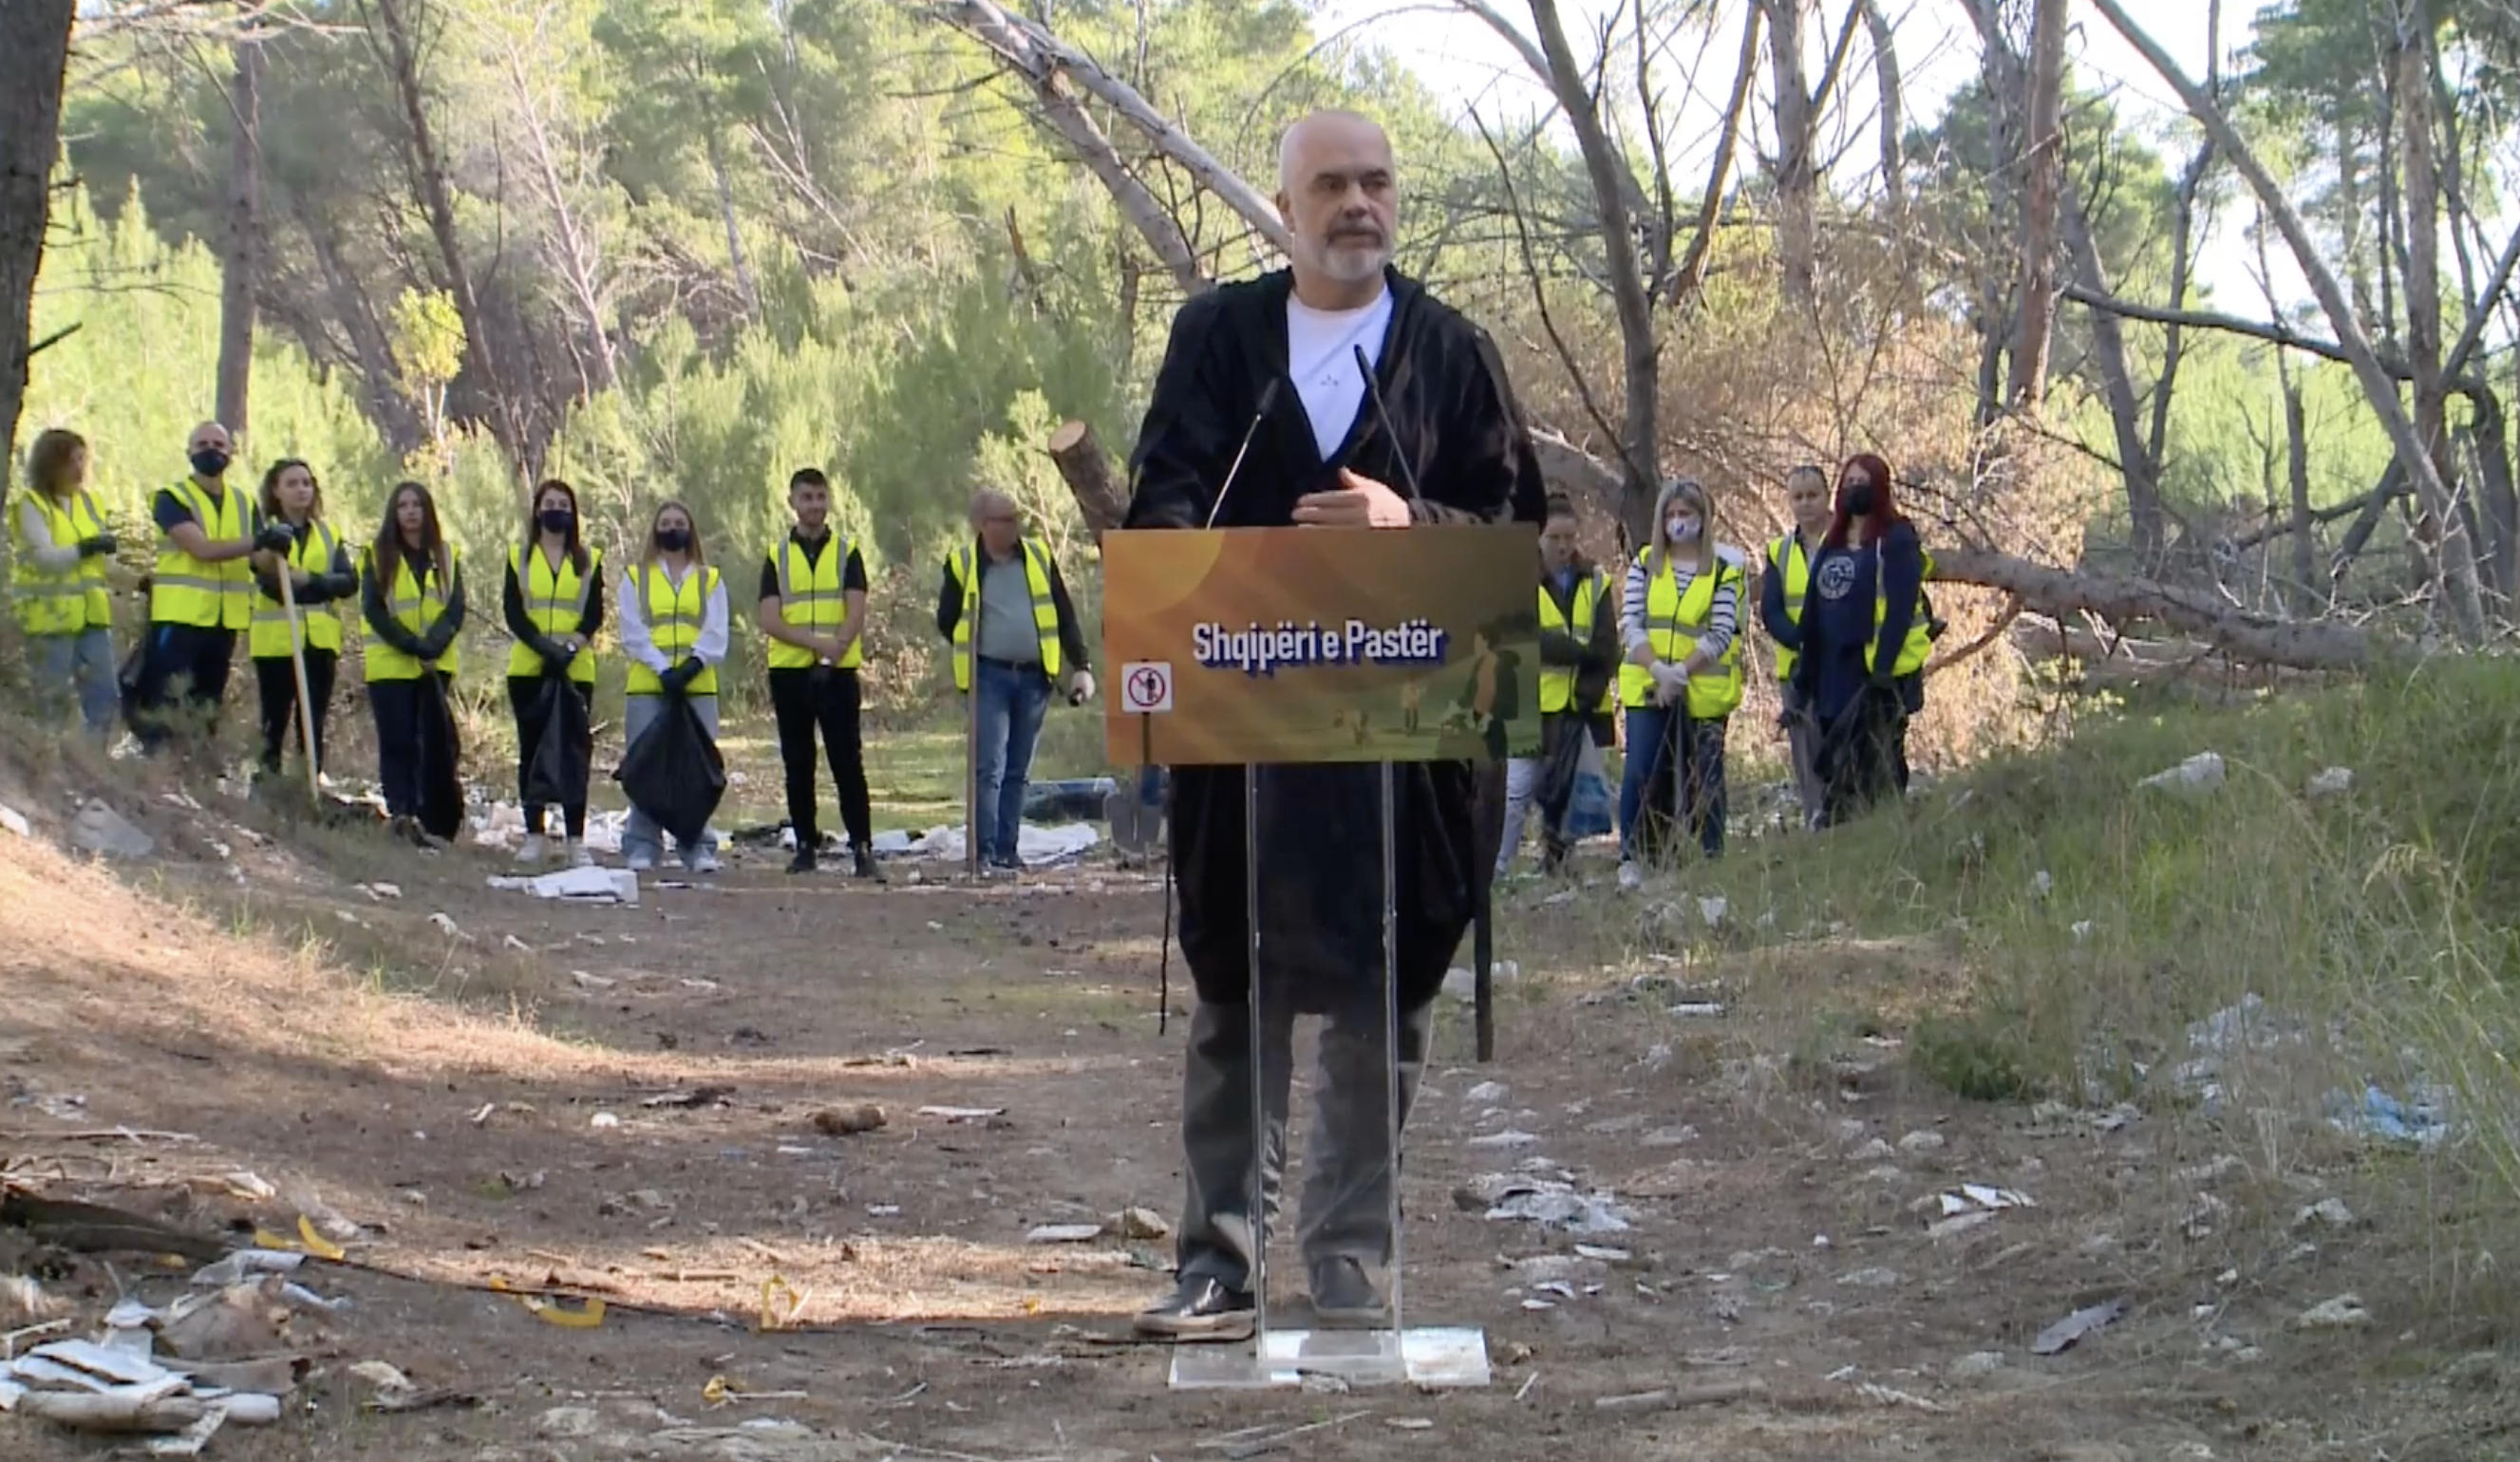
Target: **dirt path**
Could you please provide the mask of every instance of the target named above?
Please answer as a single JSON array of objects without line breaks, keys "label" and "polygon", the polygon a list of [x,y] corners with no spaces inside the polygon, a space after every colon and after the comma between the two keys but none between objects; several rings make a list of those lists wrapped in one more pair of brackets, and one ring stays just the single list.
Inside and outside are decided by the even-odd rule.
[{"label": "dirt path", "polygon": [[[1505,951],[1528,971],[1503,1003],[1499,1060],[1469,1067],[1466,1014],[1449,1006],[1406,1174],[1413,1318],[1486,1326],[1497,1381],[1484,1393],[1171,1394],[1162,1351],[1124,1344],[1129,1314],[1165,1284],[1168,1243],[1025,1244],[1028,1227],[1178,1207],[1178,1035],[1155,1036],[1156,885],[1102,865],[984,889],[792,880],[748,862],[702,889],[650,889],[637,909],[566,908],[485,891],[477,854],[400,862],[362,840],[329,836],[236,850],[238,865],[171,857],[123,882],[27,843],[0,846],[0,907],[58,937],[0,952],[0,1055],[19,1176],[207,1223],[334,1213],[361,1226],[351,1258],[419,1280],[321,1265],[310,1282],[349,1299],[299,1413],[271,1435],[224,1435],[213,1452],[283,1459],[970,1458],[1181,1459],[1249,1455],[1242,1429],[1313,1426],[1285,1454],[1345,1457],[1831,1458],[1875,1454],[2076,1459],[2328,1456],[2341,1417],[2477,1402],[2390,1379],[2362,1335],[2295,1334],[2287,1320],[2355,1281],[2359,1242],[2344,1234],[2313,1246],[2245,1225],[2187,1238],[2172,1166],[2191,1156],[2143,1119],[2107,1130],[2075,1114],[1962,1105],[1916,1086],[1886,1039],[1815,1037],[1814,1015],[1860,984],[1917,975],[1894,954],[1826,947],[1702,971],[1628,962],[1595,908],[1516,896]],[[1457,1190],[1535,1160],[1618,1193],[1637,1218],[1621,1261],[1581,1257],[1569,1235],[1491,1219]],[[483,1407],[370,1417],[341,1362],[374,1358]],[[565,1329],[475,1288],[496,1278],[609,1296],[600,1327]],[[2429,1322],[2420,1293],[2376,1293],[2362,1280],[2377,1330],[2449,1354],[2477,1342]],[[2033,1357],[2031,1337],[2076,1306],[2124,1298],[2131,1315],[2064,1356]],[[1938,1238],[1927,1229],[1961,1181],[2014,1188],[2037,1200]],[[0,1419],[0,1451],[48,1461],[93,1451]],[[198,1134],[198,1145],[63,1141],[49,1132],[124,1126]],[[832,1136],[811,1115],[863,1101],[886,1108],[880,1130]],[[1684,1409],[1596,1403],[1656,1389],[1745,1397]],[[81,1261],[56,1286],[110,1305],[114,1280]],[[215,1179],[243,1169],[281,1190],[254,1203]],[[709,1381],[795,1397],[709,1404]],[[87,1099],[72,1121],[26,1104],[67,1093]],[[1723,1001],[1722,1017],[1671,1015],[1681,998]],[[995,1118],[923,1115],[922,1107],[1005,1109]],[[357,892],[382,873],[400,898]]]}]

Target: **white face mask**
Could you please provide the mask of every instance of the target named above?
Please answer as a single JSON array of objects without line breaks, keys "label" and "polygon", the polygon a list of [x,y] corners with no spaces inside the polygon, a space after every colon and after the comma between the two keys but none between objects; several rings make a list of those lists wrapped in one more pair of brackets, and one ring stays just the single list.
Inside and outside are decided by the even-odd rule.
[{"label": "white face mask", "polygon": [[1699,522],[1694,516],[1674,516],[1667,520],[1666,527],[1669,540],[1680,543],[1695,542],[1699,532]]}]

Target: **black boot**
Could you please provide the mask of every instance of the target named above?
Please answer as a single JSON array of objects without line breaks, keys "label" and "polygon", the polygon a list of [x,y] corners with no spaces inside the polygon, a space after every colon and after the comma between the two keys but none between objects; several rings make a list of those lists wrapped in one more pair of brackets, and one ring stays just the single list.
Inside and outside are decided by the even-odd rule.
[{"label": "black boot", "polygon": [[787,869],[788,874],[808,874],[817,870],[818,859],[813,840],[799,838],[796,849]]},{"label": "black boot", "polygon": [[887,881],[878,864],[870,844],[861,843],[852,847],[853,873],[859,879],[880,882]]}]

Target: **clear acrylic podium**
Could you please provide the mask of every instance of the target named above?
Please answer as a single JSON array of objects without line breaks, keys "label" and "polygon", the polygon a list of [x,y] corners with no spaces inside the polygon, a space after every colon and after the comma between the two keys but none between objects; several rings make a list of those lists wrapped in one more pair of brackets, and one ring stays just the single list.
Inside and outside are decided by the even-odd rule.
[{"label": "clear acrylic podium", "polygon": [[[1283,826],[1264,822],[1260,789],[1269,778],[1302,775],[1302,769],[1256,767],[1243,774],[1247,953],[1250,970],[1248,1076],[1253,1168],[1243,1191],[1254,1333],[1248,1341],[1185,1343],[1176,1347],[1169,1381],[1174,1390],[1298,1387],[1307,1376],[1330,1376],[1353,1385],[1409,1384],[1432,1388],[1484,1388],[1492,1379],[1483,1329],[1409,1326],[1400,1165],[1406,1106],[1426,1060],[1428,1011],[1404,1026],[1399,1004],[1396,769],[1386,763],[1362,771],[1373,782],[1379,875],[1372,888],[1350,891],[1372,904],[1380,934],[1379,977],[1368,988],[1325,1000],[1303,979],[1319,973],[1282,956],[1311,953],[1299,910],[1265,896],[1271,859],[1302,856]],[[1324,1314],[1306,1254],[1287,1276],[1270,1252],[1282,1193],[1296,1189],[1298,1246],[1356,1259],[1384,1301],[1377,1311]],[[1291,1113],[1296,1031],[1309,1016],[1321,1022],[1300,1184],[1284,1169],[1285,1130]],[[1323,922],[1352,930],[1356,924],[1316,909]]]}]

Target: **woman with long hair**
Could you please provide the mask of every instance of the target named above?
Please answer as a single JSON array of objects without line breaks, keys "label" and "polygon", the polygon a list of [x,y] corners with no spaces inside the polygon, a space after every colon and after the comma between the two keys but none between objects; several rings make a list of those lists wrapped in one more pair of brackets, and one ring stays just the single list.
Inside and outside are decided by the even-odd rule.
[{"label": "woman with long hair", "polygon": [[529,781],[536,753],[559,707],[553,693],[575,695],[582,710],[575,723],[586,730],[576,745],[576,776],[562,804],[567,863],[582,867],[594,862],[584,844],[596,659],[592,644],[605,617],[600,553],[583,543],[575,492],[567,482],[553,478],[537,486],[524,542],[510,551],[503,592],[503,616],[514,642],[507,670],[509,695],[519,737],[518,775],[525,832],[518,860],[529,865],[541,863],[548,852],[545,804],[531,800]]},{"label": "woman with long hair", "polygon": [[[456,639],[467,612],[458,553],[445,537],[433,498],[423,484],[406,480],[395,487],[363,566],[363,617],[370,638],[365,649],[365,676],[378,736],[380,778],[395,834],[420,844],[428,841],[419,821],[424,794],[424,716],[437,714],[461,663]],[[422,676],[434,677],[439,694],[432,697]]]},{"label": "woman with long hair", "polygon": [[86,442],[75,432],[54,427],[37,435],[26,458],[29,491],[21,497],[9,518],[16,564],[12,599],[26,642],[36,708],[48,720],[64,720],[75,704],[89,732],[102,737],[111,731],[120,695],[111,635],[112,613],[107,566],[117,547],[85,486],[90,459]]},{"label": "woman with long hair", "polygon": [[1908,719],[1922,710],[1922,668],[1930,651],[1931,631],[1922,597],[1925,559],[1916,531],[1897,507],[1890,466],[1879,456],[1867,453],[1848,458],[1838,474],[1831,523],[1812,565],[1799,621],[1802,644],[1794,678],[1820,731],[1817,767],[1822,783],[1822,824],[1836,825],[1886,799],[1904,796],[1907,784],[1906,731]]},{"label": "woman with long hair", "polygon": [[[259,505],[264,523],[286,523],[293,537],[287,554],[258,550],[249,560],[259,588],[248,634],[248,647],[256,678],[261,737],[258,771],[264,777],[280,773],[286,749],[297,740],[298,694],[292,645],[304,665],[307,700],[305,711],[318,772],[323,764],[327,717],[345,633],[338,603],[357,597],[359,581],[344,545],[324,519],[322,490],[309,465],[293,457],[271,464],[260,484]],[[291,595],[299,613],[293,626],[277,579],[281,571],[290,574]]]},{"label": "woman with long hair", "polygon": [[[622,578],[617,608],[622,647],[630,662],[624,717],[626,744],[634,747],[675,700],[690,704],[712,740],[719,734],[717,667],[729,648],[729,608],[720,571],[707,564],[692,510],[676,501],[657,508],[639,561]],[[654,819],[634,803],[625,825],[622,847],[626,866],[638,871],[654,867],[666,833]],[[721,866],[705,836],[696,845],[676,849],[686,869],[705,874]]]},{"label": "woman with long hair", "polygon": [[1626,712],[1627,757],[1620,795],[1621,889],[1635,889],[1642,880],[1642,860],[1660,831],[1647,820],[1671,817],[1653,794],[1660,777],[1670,777],[1680,816],[1707,857],[1721,856],[1726,821],[1725,736],[1729,717],[1742,696],[1739,611],[1745,565],[1739,551],[1718,543],[1711,494],[1693,478],[1668,480],[1657,498],[1650,540],[1628,569],[1622,595],[1621,634],[1626,653],[1620,676],[1621,699]]}]

